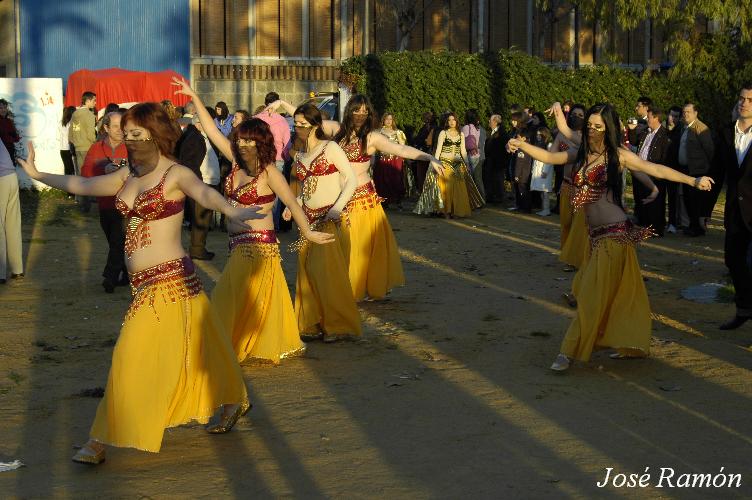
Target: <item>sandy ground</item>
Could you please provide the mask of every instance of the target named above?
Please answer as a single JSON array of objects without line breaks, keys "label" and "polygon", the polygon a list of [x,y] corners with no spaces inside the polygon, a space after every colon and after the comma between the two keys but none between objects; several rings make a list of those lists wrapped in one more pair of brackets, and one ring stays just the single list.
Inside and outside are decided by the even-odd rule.
[{"label": "sandy ground", "polygon": [[[287,360],[280,366],[244,365],[244,372],[255,407],[229,435],[208,435],[197,425],[168,430],[160,454],[110,448],[106,464],[95,468],[72,463],[73,446],[85,441],[99,399],[81,393],[105,384],[112,348],[130,297],[126,288],[105,295],[100,285],[106,247],[95,212],[81,217],[71,202],[49,197],[24,203],[24,250],[27,255],[27,279],[0,286],[0,461],[20,459],[28,466],[0,474],[0,497],[32,498],[321,497],[350,498],[584,498],[589,497],[752,498],[752,404],[752,324],[733,332],[720,332],[716,326],[734,313],[732,304],[699,305],[679,298],[681,288],[726,279],[719,214],[705,239],[672,235],[646,243],[639,252],[655,316],[652,358],[618,362],[601,353],[562,376],[547,370],[573,313],[558,298],[572,278],[557,261],[558,219],[515,214],[492,206],[467,219],[448,221],[389,211],[402,254],[408,283],[383,302],[362,304],[365,333],[361,341],[328,345],[312,343],[305,358]],[[661,467],[673,467],[677,473],[741,473],[742,489],[656,488]],[[622,473],[643,473],[648,466],[652,487],[640,489],[597,488],[608,466]],[[211,232],[208,247],[219,255],[214,261],[197,263],[206,288],[211,288],[226,262],[226,234]],[[294,285],[295,255],[284,253],[289,284]]]}]

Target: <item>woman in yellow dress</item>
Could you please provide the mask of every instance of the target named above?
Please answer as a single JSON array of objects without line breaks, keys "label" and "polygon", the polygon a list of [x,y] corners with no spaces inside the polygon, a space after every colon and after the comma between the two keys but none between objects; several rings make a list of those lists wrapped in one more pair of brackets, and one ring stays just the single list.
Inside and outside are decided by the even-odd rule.
[{"label": "woman in yellow dress", "polygon": [[276,157],[274,138],[268,125],[262,120],[254,118],[239,123],[227,138],[219,129],[196,93],[185,81],[175,78],[173,83],[180,88],[175,92],[189,96],[195,104],[202,127],[210,140],[233,165],[225,183],[224,192],[229,203],[234,206],[262,206],[266,214],[265,218],[251,223],[250,229],[232,223],[228,224],[230,257],[211,295],[211,302],[229,334],[239,363],[248,358],[262,359],[278,364],[281,359],[303,353],[306,349],[301,341],[292,302],[282,268],[278,242],[274,228],[272,209],[277,196],[291,211],[303,237],[315,243],[329,243],[334,241],[334,235],[312,231],[285,178],[276,168],[274,161]]},{"label": "woman in yellow dress", "polygon": [[435,156],[439,158],[444,168],[443,175],[437,175],[435,170],[429,173],[426,177],[423,190],[414,210],[415,214],[427,214],[442,213],[446,218],[455,217],[467,217],[471,215],[471,210],[483,207],[483,200],[473,180],[468,168],[469,162],[464,137],[460,130],[460,126],[455,114],[450,112],[443,116],[442,129],[437,138]]},{"label": "woman in yellow dress", "polygon": [[[367,97],[356,93],[348,102],[344,110],[342,123],[328,120],[322,123],[324,133],[335,140],[345,153],[357,180],[357,187],[346,208],[347,218],[341,229],[342,235],[340,240],[348,263],[348,274],[354,298],[357,302],[367,298],[378,300],[383,299],[393,287],[404,285],[404,275],[395,238],[370,175],[371,157],[378,152],[405,158],[431,162],[433,169],[442,171],[441,163],[432,156],[409,146],[390,142],[387,137],[377,131],[376,113]],[[269,106],[274,110],[280,105],[290,113],[295,110],[285,101],[277,101]]]},{"label": "woman in yellow dress", "polygon": [[[347,220],[346,207],[356,189],[356,177],[344,152],[334,141],[329,140],[322,129],[323,121],[320,111],[312,104],[307,103],[294,110],[295,138],[293,148],[296,152],[293,173],[300,185],[300,193],[296,201],[302,208],[312,228],[334,236],[340,243],[344,238],[344,227]],[[299,248],[295,303],[299,330],[304,341],[320,338],[326,343],[361,335],[360,317],[352,292],[348,275],[347,256],[341,244],[321,245],[311,245],[301,240]],[[289,221],[291,213],[289,206],[283,213],[283,218]]]},{"label": "woman in yellow dress", "polygon": [[223,407],[219,423],[208,428],[209,432],[227,432],[249,407],[245,384],[227,335],[223,331],[181,242],[184,200],[187,195],[204,206],[222,212],[232,221],[242,226],[249,220],[261,218],[258,207],[242,208],[232,206],[218,193],[205,184],[190,170],[172,160],[172,152],[180,134],[179,128],[157,103],[141,103],[128,110],[121,119],[130,165],[103,176],[89,178],[43,173],[35,168],[33,146],[29,146],[29,157],[19,162],[31,178],[65,191],[83,196],[116,196],[116,206],[126,219],[126,261],[133,297],[115,347],[104,397],[99,404],[89,440],[72,459],[77,462],[97,464],[105,459],[105,444],[156,452],[160,450],[164,429],[193,421],[206,423],[218,408]]},{"label": "woman in yellow dress", "polygon": [[552,164],[575,162],[573,207],[584,210],[587,219],[591,244],[591,254],[582,271],[577,300],[577,313],[568,330],[562,343],[561,352],[551,366],[551,370],[562,371],[568,369],[572,359],[588,361],[594,349],[607,348],[616,349],[613,358],[643,357],[648,355],[651,335],[651,323],[649,302],[636,257],[635,245],[649,236],[651,230],[636,227],[629,222],[621,204],[622,180],[621,171],[625,168],[652,176],[686,184],[702,190],[710,190],[713,181],[708,177],[693,178],[667,167],[642,160],[632,152],[621,146],[618,114],[610,104],[599,104],[591,108],[586,115],[587,130],[579,149],[565,152],[551,152],[516,139],[509,140],[509,149],[514,152],[519,148],[535,159]]}]

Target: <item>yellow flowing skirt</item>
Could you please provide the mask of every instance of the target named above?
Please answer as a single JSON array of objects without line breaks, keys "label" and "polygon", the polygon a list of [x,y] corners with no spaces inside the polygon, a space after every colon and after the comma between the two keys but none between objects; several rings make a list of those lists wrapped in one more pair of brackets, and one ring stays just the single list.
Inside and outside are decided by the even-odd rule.
[{"label": "yellow flowing skirt", "polygon": [[582,209],[574,212],[570,229],[561,251],[559,260],[560,261],[578,268],[582,267],[584,261],[589,250],[589,243],[587,223],[584,210]]},{"label": "yellow flowing skirt", "polygon": [[563,251],[571,228],[573,212],[572,211],[571,199],[572,193],[572,186],[565,181],[561,185],[559,197],[560,237],[560,250]]},{"label": "yellow flowing skirt", "polygon": [[160,452],[164,429],[195,421],[205,424],[222,404],[234,404],[248,401],[245,384],[227,335],[223,331],[188,257],[164,263],[130,275],[134,298],[124,322],[114,350],[105,393],[98,407],[89,437],[102,443],[120,447],[129,447],[152,452]]},{"label": "yellow flowing skirt", "polygon": [[592,253],[583,269],[577,292],[577,314],[569,327],[561,346],[561,352],[571,358],[583,361],[589,360],[594,349],[613,348],[627,356],[648,356],[651,336],[651,320],[649,303],[636,255],[635,244],[648,236],[644,230],[625,222],[596,228],[591,231]]},{"label": "yellow flowing skirt", "polygon": [[304,244],[299,251],[295,301],[298,329],[302,334],[309,335],[323,332],[332,335],[361,335],[360,317],[349,280],[347,262],[342,244],[344,237],[339,224],[331,221],[316,225],[316,230],[335,235],[336,242],[321,245],[313,244]]},{"label": "yellow flowing skirt", "polygon": [[422,194],[415,208],[413,213],[421,214],[442,213],[458,217],[467,217],[471,215],[471,210],[482,207],[484,203],[476,185],[464,162],[452,162],[442,158],[442,163],[445,169],[444,175],[438,176],[431,168],[427,174]]},{"label": "yellow flowing skirt", "polygon": [[367,296],[374,299],[382,299],[394,287],[404,285],[405,281],[397,244],[391,227],[381,204],[381,199],[376,193],[371,182],[358,188],[346,208],[347,222],[341,226],[342,244],[348,264],[349,278],[355,300],[360,302]]},{"label": "yellow flowing skirt", "polygon": [[247,242],[233,245],[229,259],[218,282],[212,291],[211,302],[230,336],[233,348],[239,363],[248,358],[267,360],[277,364],[284,358],[304,354],[305,347],[300,338],[292,302],[282,268],[278,242]]}]

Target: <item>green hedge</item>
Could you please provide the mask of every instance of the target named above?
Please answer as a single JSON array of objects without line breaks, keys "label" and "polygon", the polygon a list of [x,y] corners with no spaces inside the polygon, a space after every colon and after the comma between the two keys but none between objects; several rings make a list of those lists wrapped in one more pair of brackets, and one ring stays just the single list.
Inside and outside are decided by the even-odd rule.
[{"label": "green hedge", "polygon": [[609,102],[615,105],[622,119],[633,116],[635,102],[640,95],[647,95],[666,110],[672,105],[680,105],[689,100],[698,103],[701,119],[712,126],[729,120],[736,90],[715,88],[702,77],[668,79],[665,75],[638,74],[630,70],[607,66],[590,66],[577,70],[561,69],[543,64],[539,59],[520,52],[504,51],[480,54],[413,52],[390,52],[354,57],[343,62],[341,69],[343,81],[369,96],[380,113],[392,111],[400,126],[409,129],[421,126],[421,114],[428,110],[439,113],[449,110],[457,112],[462,120],[466,109],[478,108],[484,122],[491,113],[499,113],[506,121],[508,107],[514,103],[533,106],[542,111],[555,101],[569,99],[587,106],[600,102]]}]

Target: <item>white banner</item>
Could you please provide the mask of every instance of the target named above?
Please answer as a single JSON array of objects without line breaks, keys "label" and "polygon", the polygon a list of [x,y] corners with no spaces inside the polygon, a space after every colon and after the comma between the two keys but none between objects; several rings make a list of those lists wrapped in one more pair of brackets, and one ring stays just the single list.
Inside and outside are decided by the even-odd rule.
[{"label": "white banner", "polygon": [[[17,156],[26,157],[28,140],[33,142],[36,154],[36,164],[40,171],[62,174],[64,170],[60,153],[59,128],[62,118],[63,106],[62,79],[56,78],[0,78],[0,98],[6,99],[10,104],[17,130],[22,138],[16,149]],[[30,187],[32,182],[19,167],[18,171],[19,181],[22,187]],[[37,188],[47,188],[42,184],[33,182]]]}]

